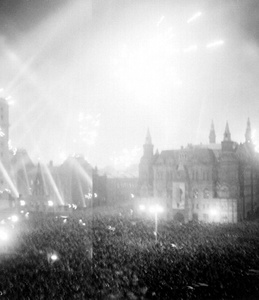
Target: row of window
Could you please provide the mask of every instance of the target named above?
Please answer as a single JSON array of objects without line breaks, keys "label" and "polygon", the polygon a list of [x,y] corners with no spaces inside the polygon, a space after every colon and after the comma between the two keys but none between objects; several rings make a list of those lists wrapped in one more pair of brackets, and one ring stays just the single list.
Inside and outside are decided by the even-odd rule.
[{"label": "row of window", "polygon": [[[209,181],[211,178],[210,172],[208,171],[199,172],[198,170],[194,170],[190,173],[190,177],[192,180],[199,181],[197,180]],[[168,180],[173,180],[173,171],[167,171],[166,173],[162,171],[157,171],[155,174],[156,179],[164,179],[165,175],[167,177],[165,178],[168,182]]]},{"label": "row of window", "polygon": [[[205,188],[203,191],[203,198],[208,199],[209,199],[211,195],[209,189]],[[199,191],[196,189],[194,189],[193,192],[193,198],[197,199],[198,197],[199,199]]]},{"label": "row of window", "polygon": [[[206,209],[215,208],[220,208],[222,210],[227,210],[229,208],[229,204],[225,203],[224,204],[220,203],[221,204],[217,203],[213,203],[212,205],[208,204],[202,204],[198,203],[194,204],[193,202],[192,206],[193,210],[194,208],[199,209],[204,209],[202,210]],[[232,206],[234,205],[232,204],[231,204]]]}]

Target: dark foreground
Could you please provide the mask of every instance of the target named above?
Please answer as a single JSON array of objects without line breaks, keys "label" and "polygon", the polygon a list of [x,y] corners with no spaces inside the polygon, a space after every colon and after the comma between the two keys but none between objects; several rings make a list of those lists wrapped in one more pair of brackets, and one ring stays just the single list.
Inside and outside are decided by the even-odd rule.
[{"label": "dark foreground", "polygon": [[0,265],[0,299],[140,299],[241,299],[245,300],[259,299],[259,250],[259,222],[243,223],[235,225],[210,225],[194,224],[182,225],[164,221],[159,223],[159,243],[155,245],[153,232],[154,226],[152,220],[144,220],[133,218],[126,214],[116,215],[97,215],[85,217],[76,214],[66,219],[59,217],[43,215],[32,216],[16,223],[15,228],[10,228],[12,237],[8,247],[2,250]]}]

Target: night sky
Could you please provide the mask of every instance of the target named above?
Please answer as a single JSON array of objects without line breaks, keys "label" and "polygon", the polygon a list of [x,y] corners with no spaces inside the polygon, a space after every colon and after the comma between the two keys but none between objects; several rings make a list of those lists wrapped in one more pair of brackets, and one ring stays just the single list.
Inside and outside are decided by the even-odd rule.
[{"label": "night sky", "polygon": [[226,122],[228,121],[233,140],[243,142],[248,117],[250,117],[255,143],[259,140],[259,0],[208,0],[204,1],[186,0],[170,1],[164,0],[97,0],[92,2],[86,0],[0,0],[0,80],[1,96],[6,97],[10,103],[10,137],[13,148],[25,148],[35,162],[39,159],[45,162],[52,160],[59,165],[69,154],[82,153],[91,164],[101,167],[108,165],[120,168],[139,161],[148,126],[156,150],[179,148],[188,144],[207,144],[211,121],[213,120],[217,136],[217,142],[221,142]]}]

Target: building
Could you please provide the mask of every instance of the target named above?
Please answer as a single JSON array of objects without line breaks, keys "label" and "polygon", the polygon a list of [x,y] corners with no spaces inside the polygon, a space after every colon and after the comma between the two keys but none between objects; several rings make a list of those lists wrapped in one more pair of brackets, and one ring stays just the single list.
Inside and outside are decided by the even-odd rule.
[{"label": "building", "polygon": [[234,222],[248,218],[258,210],[259,200],[259,155],[255,152],[251,136],[251,129],[250,120],[248,120],[245,135],[245,142],[241,144],[232,141],[228,123],[227,122],[222,142],[217,145],[214,125],[212,122],[209,137],[209,145],[189,145],[178,150],[166,150],[159,153],[153,153],[153,146],[149,130],[148,130],[144,147],[143,155],[140,161],[139,168],[139,192],[140,198],[152,198],[157,200],[165,207],[169,215],[176,219],[183,221],[199,220],[206,222],[214,221],[221,222]]}]

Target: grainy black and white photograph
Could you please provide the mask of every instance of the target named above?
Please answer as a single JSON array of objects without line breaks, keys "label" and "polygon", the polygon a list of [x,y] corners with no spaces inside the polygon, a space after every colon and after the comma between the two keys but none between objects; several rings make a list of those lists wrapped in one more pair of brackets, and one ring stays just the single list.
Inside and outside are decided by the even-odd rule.
[{"label": "grainy black and white photograph", "polygon": [[259,0],[0,0],[0,300],[231,300],[259,300]]}]

